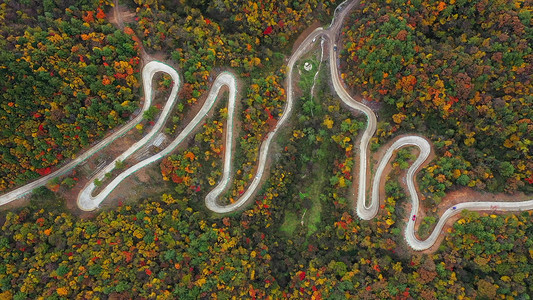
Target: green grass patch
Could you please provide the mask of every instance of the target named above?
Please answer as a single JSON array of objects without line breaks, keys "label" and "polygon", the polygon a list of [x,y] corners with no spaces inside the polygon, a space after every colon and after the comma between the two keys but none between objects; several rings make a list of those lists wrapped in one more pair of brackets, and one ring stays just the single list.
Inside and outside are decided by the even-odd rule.
[{"label": "green grass patch", "polygon": [[309,236],[318,230],[318,226],[321,224],[322,204],[320,198],[324,189],[324,184],[326,183],[324,171],[324,168],[320,168],[315,177],[316,179],[308,188],[309,193],[310,207],[307,213],[305,223],[303,223],[307,225],[307,236]]},{"label": "green grass patch", "polygon": [[[301,89],[305,91],[305,93],[309,93],[311,88],[313,84],[315,75],[318,69],[319,63],[318,59],[314,56],[311,58],[299,61],[297,65],[300,75],[300,79],[298,83]],[[306,65],[309,67],[306,71]]]},{"label": "green grass patch", "polygon": [[294,212],[285,212],[284,219],[284,221],[281,227],[281,231],[286,233],[289,235],[293,235],[294,232],[299,224],[298,218]]},{"label": "green grass patch", "polygon": [[318,171],[314,174],[312,178],[316,178],[303,188],[308,192],[304,193],[300,192],[299,195],[300,199],[303,203],[304,209],[297,212],[289,211],[285,211],[284,221],[281,227],[281,230],[289,235],[293,235],[296,229],[301,223],[303,220],[303,225],[306,230],[306,237],[308,237],[317,231],[321,224],[323,207],[322,206],[321,199],[323,196],[322,192],[326,183],[324,168],[317,168]]}]

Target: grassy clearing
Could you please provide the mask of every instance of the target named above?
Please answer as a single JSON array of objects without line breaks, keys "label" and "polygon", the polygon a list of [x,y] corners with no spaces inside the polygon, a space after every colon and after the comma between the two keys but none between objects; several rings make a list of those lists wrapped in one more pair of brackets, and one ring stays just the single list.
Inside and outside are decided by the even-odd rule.
[{"label": "grassy clearing", "polygon": [[298,218],[294,212],[287,211],[286,213],[285,211],[284,221],[281,227],[281,231],[287,233],[287,234],[292,236],[296,229],[299,224],[299,222]]},{"label": "grassy clearing", "polygon": [[322,217],[322,205],[321,200],[322,194],[321,192],[324,188],[324,186],[327,182],[324,176],[323,168],[319,168],[319,171],[312,175],[314,179],[302,189],[308,192],[304,193],[300,192],[299,195],[300,199],[303,203],[304,208],[297,211],[286,211],[285,214],[283,223],[280,230],[290,236],[294,235],[295,232],[298,227],[303,225],[307,236],[308,237],[317,231],[321,223]]},{"label": "grassy clearing", "polygon": [[320,198],[326,182],[325,178],[324,169],[322,167],[315,176],[316,180],[308,187],[309,193],[309,199],[311,203],[305,222],[307,226],[307,236],[309,236],[318,230],[318,227],[321,221],[322,206]]}]

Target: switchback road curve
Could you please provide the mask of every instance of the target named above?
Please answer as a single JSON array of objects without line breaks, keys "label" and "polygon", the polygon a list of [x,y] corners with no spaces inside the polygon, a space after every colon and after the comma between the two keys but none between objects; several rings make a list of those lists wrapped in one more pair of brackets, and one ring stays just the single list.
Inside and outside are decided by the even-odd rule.
[{"label": "switchback road curve", "polygon": [[[332,82],[335,91],[346,106],[354,110],[364,113],[367,118],[367,126],[364,131],[359,144],[359,180],[356,211],[360,219],[369,220],[375,217],[378,212],[380,199],[379,188],[385,167],[392,157],[394,151],[406,146],[414,146],[420,149],[418,157],[410,167],[406,175],[408,191],[411,198],[412,207],[405,230],[405,238],[409,246],[416,250],[424,250],[429,248],[435,243],[448,219],[463,210],[492,211],[517,211],[533,209],[533,200],[518,202],[469,202],[461,203],[449,208],[443,213],[431,235],[426,240],[420,241],[415,234],[416,215],[419,208],[419,201],[414,182],[415,174],[430,153],[431,147],[427,139],[414,135],[402,137],[389,147],[379,163],[372,182],[370,201],[367,205],[367,191],[368,151],[370,140],[376,131],[377,119],[373,111],[365,105],[353,99],[345,89],[339,77],[335,42],[344,18],[358,1],[348,3],[344,1],[337,9],[329,29],[318,28],[308,35],[289,59],[287,67],[287,101],[281,117],[273,131],[269,132],[261,145],[256,173],[250,185],[241,197],[231,204],[221,205],[218,200],[231,183],[233,155],[232,150],[233,142],[236,94],[237,84],[234,76],[228,72],[221,73],[215,81],[202,108],[180,134],[162,151],[138,163],[119,174],[96,196],[92,195],[95,188],[94,180],[90,180],[78,196],[78,205],[83,210],[94,210],[125,178],[146,166],[159,160],[170,153],[183,142],[206,117],[207,113],[212,109],[221,88],[226,87],[229,91],[223,171],[222,179],[212,191],[208,193],[205,200],[207,208],[217,213],[229,213],[243,207],[255,194],[265,173],[266,166],[271,144],[278,131],[285,126],[292,113],[294,104],[293,69],[295,64],[313,45],[317,38],[324,38],[329,44],[329,63]],[[160,62],[152,61],[145,65],[142,72],[145,95],[144,112],[150,107],[152,92],[152,78],[156,72],[163,72],[171,75],[174,84],[171,93],[158,121],[148,134],[95,175],[94,179],[103,179],[106,173],[113,170],[116,161],[124,160],[152,139],[160,131],[175,103],[180,85],[179,75],[174,69]],[[142,113],[128,124],[59,170],[51,174],[4,195],[0,196],[0,205],[8,203],[38,187],[44,185],[51,179],[67,172],[75,166],[132,128],[142,120]]]},{"label": "switchback road curve", "polygon": [[[226,146],[231,146],[232,141],[234,112],[234,107],[236,96],[236,81],[233,75],[228,72],[223,72],[217,76],[205,102],[202,107],[193,119],[166,148],[154,155],[141,161],[122,172],[116,177],[96,196],[92,196],[95,187],[94,180],[91,180],[78,195],[78,205],[82,210],[89,211],[96,209],[101,202],[126,178],[132,174],[148,165],[161,159],[170,153],[183,142],[206,117],[208,113],[212,108],[221,90],[225,85],[229,90],[229,98],[228,121],[227,125],[231,129],[226,131],[227,139]],[[167,106],[170,109],[177,99],[177,94],[171,92],[171,94],[157,124],[153,127],[150,133],[143,138],[144,141],[139,146],[135,144],[97,174],[94,179],[103,179],[106,173],[113,169],[116,161],[123,160],[133,153],[145,144],[161,130],[162,125],[168,116]],[[143,82],[151,89],[151,79],[154,74],[159,71],[166,72],[172,76],[176,87],[178,86],[179,78],[174,70],[168,71],[169,66],[159,63],[152,65],[150,62],[143,70]],[[231,157],[231,151],[226,151],[226,157]],[[224,165],[225,169],[229,163],[227,158]]]}]

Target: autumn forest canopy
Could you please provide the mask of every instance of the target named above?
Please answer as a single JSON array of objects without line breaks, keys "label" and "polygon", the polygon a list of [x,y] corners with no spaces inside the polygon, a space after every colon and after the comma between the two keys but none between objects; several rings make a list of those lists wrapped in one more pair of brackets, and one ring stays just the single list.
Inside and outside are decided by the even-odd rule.
[{"label": "autumn forest canopy", "polygon": [[424,192],[441,198],[452,185],[461,185],[494,192],[533,191],[533,162],[531,150],[533,95],[531,78],[532,68],[532,54],[531,9],[524,1],[422,1],[416,0],[405,6],[404,1],[389,1],[385,4],[378,1],[362,1],[360,7],[352,14],[343,37],[345,49],[342,55],[343,68],[347,74],[346,81],[356,93],[360,93],[369,100],[381,103],[390,116],[378,131],[378,139],[386,139],[395,132],[425,132],[434,141],[439,159],[434,160],[421,174],[421,186]]},{"label": "autumn forest canopy", "polygon": [[0,8],[0,30],[3,37],[0,41],[0,88],[2,95],[0,114],[0,152],[2,156],[0,170],[0,192],[50,173],[52,168],[67,159],[73,158],[81,149],[100,139],[111,129],[123,123],[137,109],[139,89],[138,77],[139,67],[138,46],[132,38],[109,23],[103,10],[107,8],[99,3],[79,5],[74,0],[69,5],[64,1],[2,1]]},{"label": "autumn forest canopy", "polygon": [[[463,212],[445,229],[442,243],[432,252],[412,252],[403,238],[411,203],[403,179],[416,154],[409,148],[398,150],[391,162],[379,213],[372,221],[360,221],[353,212],[353,192],[359,152],[357,142],[368,120],[348,110],[332,90],[329,70],[318,43],[295,66],[295,113],[276,139],[270,170],[252,202],[243,210],[220,216],[206,210],[203,199],[222,177],[227,94],[223,91],[213,111],[183,147],[148,168],[152,179],[130,190],[143,190],[143,197],[115,199],[102,210],[84,219],[65,207],[69,196],[85,182],[79,167],[33,192],[28,205],[0,212],[0,299],[249,299],[283,298],[297,299],[492,299],[500,295],[508,299],[527,299],[533,292],[533,220],[530,212],[507,214]],[[286,62],[299,35],[315,22],[327,27],[340,0],[267,1],[227,0],[118,0],[124,15],[123,29],[111,22],[112,0],[0,0],[0,181],[0,194],[50,173],[138,114],[142,93],[140,75],[143,51],[176,68],[183,80],[177,103],[162,131],[172,140],[206,96],[215,76],[227,69],[238,77],[239,96],[233,183],[220,201],[231,204],[245,192],[255,173],[260,145],[279,120],[286,102]],[[417,174],[424,213],[418,216],[416,236],[425,240],[436,224],[446,195],[466,187],[480,192],[533,193],[531,60],[532,56],[531,5],[524,1],[408,0],[361,0],[347,17],[339,34],[340,68],[347,86],[379,114],[377,133],[371,144],[372,154],[401,133],[425,135],[433,144],[435,158]],[[171,77],[156,77],[155,103],[162,103],[170,91]],[[153,106],[134,130],[140,137],[158,116],[160,106]],[[130,166],[128,160],[116,169]]]}]

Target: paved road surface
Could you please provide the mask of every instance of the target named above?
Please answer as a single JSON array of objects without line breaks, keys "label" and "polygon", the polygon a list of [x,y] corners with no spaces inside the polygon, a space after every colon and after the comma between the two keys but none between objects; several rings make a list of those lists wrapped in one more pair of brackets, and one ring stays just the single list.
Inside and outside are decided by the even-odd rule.
[{"label": "paved road surface", "polygon": [[[224,72],[218,75],[203,106],[193,119],[166,148],[154,155],[132,166],[121,173],[116,177],[96,196],[91,196],[95,188],[94,179],[88,183],[78,196],[78,206],[83,210],[90,211],[96,209],[103,200],[126,178],[132,174],[148,165],[161,159],[170,153],[183,142],[206,117],[207,113],[212,109],[218,94],[222,87],[227,86],[229,89],[229,96],[232,107],[235,102],[236,92],[236,81],[233,75],[227,72]],[[162,113],[157,124],[153,128],[151,132],[143,138],[144,142],[139,141],[139,145],[135,144],[115,160],[124,160],[152,138],[159,132],[171,109],[177,98],[177,93],[172,92]],[[159,63],[156,65],[150,65],[152,62],[145,66],[143,70],[143,78],[144,86],[151,90],[151,79],[154,73],[161,71],[166,72],[172,76],[175,82],[178,82],[179,78],[174,70],[169,66]],[[106,173],[114,168],[115,163],[113,162],[97,174],[95,178],[103,179]],[[228,139],[231,144],[233,130],[227,130]],[[228,123],[232,128],[233,118]],[[231,151],[226,151],[229,155],[231,158]],[[231,115],[233,115],[233,108],[231,108]],[[225,166],[229,163],[225,160]]]},{"label": "paved road surface", "polygon": [[[67,173],[79,164],[84,161],[97,152],[108,145],[116,139],[122,136],[136,125],[142,121],[143,117],[143,112],[147,110],[151,106],[152,96],[152,89],[144,89],[144,96],[145,100],[141,111],[138,116],[133,119],[115,132],[85,152],[81,154],[76,158],[58,170],[50,174],[14,190],[1,196],[0,197],[0,205],[4,205],[21,197],[29,193],[34,189],[47,184],[47,182],[54,178],[63,174]],[[168,71],[175,79],[179,77],[174,69],[162,63],[153,61],[147,64],[143,70],[143,79],[151,76],[156,72],[160,71],[164,72]],[[171,95],[177,94],[179,87],[179,80],[175,80]],[[143,80],[144,87],[151,86],[151,77],[149,81]],[[144,75],[146,73],[150,73],[151,75]],[[144,141],[149,141],[145,139]]]},{"label": "paved road surface", "polygon": [[[233,203],[221,206],[218,202],[220,196],[228,187],[231,182],[233,154],[231,150],[233,145],[236,92],[237,86],[235,78],[231,73],[223,72],[217,77],[203,106],[194,118],[169,146],[153,156],[142,161],[124,171],[115,178],[96,196],[91,195],[95,189],[94,178],[103,179],[106,173],[113,169],[116,161],[124,160],[152,139],[161,129],[177,99],[177,95],[180,85],[179,76],[174,69],[160,62],[150,61],[143,69],[143,82],[145,94],[144,112],[150,107],[152,94],[152,78],[156,72],[164,72],[172,76],[175,85],[158,121],[147,135],[137,142],[98,173],[84,188],[78,196],[78,206],[84,210],[93,210],[127,177],[142,168],[159,160],[170,153],[184,141],[205,118],[208,112],[212,109],[221,88],[225,86],[229,89],[228,110],[228,120],[226,126],[226,139],[223,172],[222,178],[215,188],[207,195],[205,201],[208,208],[217,213],[227,213],[237,210],[250,200],[260,186],[261,179],[264,175],[272,141],[281,128],[286,124],[293,110],[294,103],[293,78],[293,69],[295,64],[313,45],[321,36],[329,42],[329,61],[331,77],[335,91],[348,108],[364,113],[367,118],[367,126],[364,131],[359,146],[359,181],[356,212],[361,219],[369,220],[375,217],[379,208],[379,187],[383,172],[395,150],[407,146],[417,146],[420,150],[420,154],[407,173],[407,184],[412,204],[412,208],[405,231],[405,240],[415,250],[429,249],[436,241],[444,225],[449,218],[463,210],[492,211],[517,211],[533,209],[533,200],[518,202],[467,202],[455,205],[444,212],[429,238],[421,242],[415,235],[414,226],[419,206],[419,202],[414,183],[415,173],[430,154],[431,146],[426,139],[414,135],[402,137],[389,147],[378,165],[371,189],[371,202],[367,203],[368,146],[377,126],[376,114],[367,106],[353,99],[345,89],[340,79],[337,63],[336,38],[345,16],[358,1],[341,4],[335,12],[335,16],[328,29],[318,28],[309,34],[290,58],[287,67],[287,101],[282,115],[273,131],[268,133],[260,149],[257,169],[253,180],[242,196]],[[142,113],[128,124],[59,170],[51,174],[4,195],[0,197],[0,205],[8,203],[38,187],[43,185],[51,179],[66,172],[129,130],[142,120]]]}]

